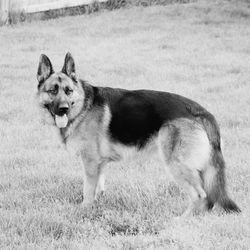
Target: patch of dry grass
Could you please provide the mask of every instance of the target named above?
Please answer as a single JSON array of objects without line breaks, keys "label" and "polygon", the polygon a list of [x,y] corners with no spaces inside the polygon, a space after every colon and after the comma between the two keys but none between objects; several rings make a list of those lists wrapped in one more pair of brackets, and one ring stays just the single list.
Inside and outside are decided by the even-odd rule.
[{"label": "patch of dry grass", "polygon": [[[248,165],[250,161],[249,96],[249,78],[250,58],[249,43],[250,33],[248,4],[241,1],[200,1],[186,5],[153,6],[146,8],[141,7],[98,13],[87,16],[67,17],[55,20],[26,23],[0,29],[0,103],[2,108],[0,112],[0,249],[188,249],[246,249],[250,246],[249,196],[250,174]],[[96,84],[133,89],[143,88],[169,91],[184,95],[198,101],[215,115],[220,123],[224,144],[224,152],[227,164],[228,187],[232,197],[244,211],[241,215],[224,215],[218,208],[210,214],[182,220],[175,220],[174,217],[181,214],[187,206],[186,194],[165,176],[164,171],[157,158],[136,161],[130,160],[108,166],[107,193],[101,197],[92,211],[86,211],[81,208],[83,182],[82,177],[82,167],[77,159],[72,159],[61,144],[55,128],[41,123],[35,101],[37,64],[41,52],[46,54],[53,60],[55,69],[61,69],[64,56],[68,50],[75,56],[78,76]]]}]

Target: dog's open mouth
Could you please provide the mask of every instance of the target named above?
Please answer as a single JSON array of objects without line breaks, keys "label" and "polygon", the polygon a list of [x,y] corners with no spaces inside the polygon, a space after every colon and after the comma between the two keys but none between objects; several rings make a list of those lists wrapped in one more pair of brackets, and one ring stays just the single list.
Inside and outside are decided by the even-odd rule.
[{"label": "dog's open mouth", "polygon": [[64,116],[55,115],[55,122],[57,127],[60,128],[65,128],[67,126],[68,122],[68,118],[66,114],[62,115]]}]

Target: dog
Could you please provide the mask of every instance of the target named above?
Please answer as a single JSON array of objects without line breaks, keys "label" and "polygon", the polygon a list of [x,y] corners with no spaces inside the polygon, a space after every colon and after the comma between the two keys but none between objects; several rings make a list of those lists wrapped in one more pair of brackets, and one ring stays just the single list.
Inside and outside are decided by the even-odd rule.
[{"label": "dog", "polygon": [[226,190],[225,177],[225,164],[221,147],[221,140],[219,127],[213,115],[196,102],[176,94],[150,90],[128,90],[116,88],[93,86],[77,77],[75,69],[75,63],[71,54],[67,52],[62,70],[58,74],[54,72],[50,59],[45,55],[41,54],[37,73],[39,105],[48,113],[59,130],[61,138],[69,150],[81,156],[84,167],[84,206],[93,204],[98,194],[104,192],[105,177],[104,170],[107,163],[121,160],[126,156],[126,152],[132,152],[136,153],[144,151],[150,148],[157,148],[164,165],[178,184],[188,193],[190,200],[188,207],[184,214],[191,214],[212,209],[217,202],[226,212],[241,212],[240,208],[230,199]]}]

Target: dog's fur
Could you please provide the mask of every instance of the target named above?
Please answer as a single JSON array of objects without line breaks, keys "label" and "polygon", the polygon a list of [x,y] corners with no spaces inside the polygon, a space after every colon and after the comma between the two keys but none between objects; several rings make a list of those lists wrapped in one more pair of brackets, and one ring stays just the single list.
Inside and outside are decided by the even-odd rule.
[{"label": "dog's fur", "polygon": [[104,87],[95,87],[82,80],[78,79],[75,73],[75,64],[70,52],[65,57],[64,65],[61,72],[54,73],[52,65],[47,56],[41,55],[37,74],[39,103],[55,120],[55,115],[61,116],[66,114],[68,121],[66,128],[60,128],[60,135],[66,146],[74,152],[80,154],[84,164],[85,173],[84,186],[84,204],[91,204],[99,192],[103,192],[105,179],[104,168],[108,162],[120,160],[125,156],[125,152],[137,152],[145,150],[153,145],[157,145],[158,151],[165,165],[176,181],[186,190],[190,197],[190,205],[186,212],[187,214],[206,209],[211,210],[216,202],[227,212],[240,212],[239,208],[228,196],[225,186],[225,164],[222,153],[219,127],[213,115],[195,102],[184,97],[171,93],[147,90],[137,90],[133,91]]}]

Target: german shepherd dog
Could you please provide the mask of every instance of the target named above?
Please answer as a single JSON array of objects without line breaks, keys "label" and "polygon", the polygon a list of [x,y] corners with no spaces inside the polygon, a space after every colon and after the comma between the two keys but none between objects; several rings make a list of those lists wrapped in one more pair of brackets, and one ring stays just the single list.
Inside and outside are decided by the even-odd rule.
[{"label": "german shepherd dog", "polygon": [[77,78],[75,71],[75,63],[71,54],[67,52],[62,70],[56,74],[49,59],[46,55],[41,55],[37,74],[39,103],[50,115],[53,122],[59,129],[62,140],[70,150],[81,156],[84,166],[84,205],[92,204],[96,198],[98,193],[104,191],[104,167],[108,162],[122,160],[128,151],[138,152],[153,148],[157,149],[166,167],[179,185],[183,187],[190,197],[190,203],[184,214],[188,215],[207,210],[211,210],[216,202],[227,212],[240,212],[239,208],[228,196],[225,185],[225,163],[222,154],[220,132],[218,125],[213,115],[197,103],[182,96],[170,93],[150,90],[129,90],[114,88],[93,86],[84,81]]}]

